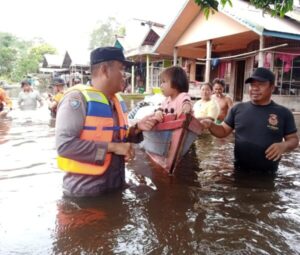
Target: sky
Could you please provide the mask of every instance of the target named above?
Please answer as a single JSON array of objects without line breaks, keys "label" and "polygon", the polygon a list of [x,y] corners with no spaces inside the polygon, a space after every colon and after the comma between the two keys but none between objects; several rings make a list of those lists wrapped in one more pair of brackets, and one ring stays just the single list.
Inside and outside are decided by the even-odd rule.
[{"label": "sky", "polygon": [[56,47],[61,55],[66,50],[76,51],[81,50],[87,50],[92,30],[97,27],[97,22],[104,21],[109,17],[115,17],[118,22],[123,26],[135,19],[149,20],[168,25],[173,21],[187,0],[94,0],[84,0],[86,1],[70,0],[1,0],[0,27],[0,32],[8,32],[22,39],[30,40],[36,37],[41,37],[48,43]]}]

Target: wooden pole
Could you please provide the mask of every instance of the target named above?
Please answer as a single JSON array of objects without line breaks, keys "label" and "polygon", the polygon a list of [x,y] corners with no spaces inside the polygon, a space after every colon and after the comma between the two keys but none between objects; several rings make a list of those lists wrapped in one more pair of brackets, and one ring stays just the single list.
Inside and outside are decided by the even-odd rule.
[{"label": "wooden pole", "polygon": [[210,78],[210,74],[211,62],[211,57],[212,41],[210,40],[208,40],[206,46],[206,60],[205,77],[205,82],[209,82]]},{"label": "wooden pole", "polygon": [[149,81],[149,77],[150,79],[149,75],[151,74],[149,74],[150,58],[148,54],[146,56],[146,92],[148,93],[150,92],[150,88],[149,85],[150,87]]},{"label": "wooden pole", "polygon": [[173,51],[173,66],[176,66],[177,64],[177,59],[178,49],[176,46]]},{"label": "wooden pole", "polygon": [[264,61],[264,52],[262,50],[264,47],[264,39],[263,35],[260,35],[259,46],[258,61],[258,67],[263,67]]},{"label": "wooden pole", "polygon": [[134,65],[132,65],[131,70],[131,93],[132,93],[136,92],[134,91],[135,83],[135,77],[134,73],[135,69]]}]

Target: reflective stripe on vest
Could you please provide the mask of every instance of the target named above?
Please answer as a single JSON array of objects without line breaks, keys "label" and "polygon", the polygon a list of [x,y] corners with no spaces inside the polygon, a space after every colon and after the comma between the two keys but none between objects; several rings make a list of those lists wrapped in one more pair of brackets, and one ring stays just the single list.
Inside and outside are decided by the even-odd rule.
[{"label": "reflective stripe on vest", "polygon": [[[112,142],[113,138],[113,132],[119,130],[121,141],[125,141],[128,127],[127,116],[127,111],[126,104],[119,95],[114,96],[112,100],[115,106],[118,116],[119,126],[114,126],[113,113],[108,100],[103,93],[98,91],[93,88],[82,85],[76,85],[66,92],[76,89],[82,93],[87,103],[87,108],[86,117],[83,129],[79,139],[98,142]],[[92,163],[86,163],[59,156],[57,159],[58,167],[62,170],[69,172],[81,174],[100,175],[104,173],[110,165],[111,157],[111,153],[107,153],[105,157],[104,164],[100,166]]]}]

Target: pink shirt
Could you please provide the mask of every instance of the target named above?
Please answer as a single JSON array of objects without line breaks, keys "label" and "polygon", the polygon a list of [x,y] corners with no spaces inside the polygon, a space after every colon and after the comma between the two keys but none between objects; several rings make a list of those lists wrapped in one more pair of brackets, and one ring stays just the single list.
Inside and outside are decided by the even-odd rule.
[{"label": "pink shirt", "polygon": [[[181,113],[183,104],[184,104],[184,101],[191,101],[190,97],[187,92],[183,92],[179,94],[178,95],[175,99],[172,100],[171,97],[166,98],[166,100],[162,102],[161,107],[163,109],[164,113],[171,113],[177,114]],[[166,111],[165,109],[167,109],[167,112]]]}]

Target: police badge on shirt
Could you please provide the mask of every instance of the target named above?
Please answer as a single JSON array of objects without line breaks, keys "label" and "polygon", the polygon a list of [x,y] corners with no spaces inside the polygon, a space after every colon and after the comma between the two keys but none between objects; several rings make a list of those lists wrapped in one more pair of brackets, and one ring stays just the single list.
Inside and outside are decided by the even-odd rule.
[{"label": "police badge on shirt", "polygon": [[73,98],[69,100],[69,104],[73,110],[77,110],[80,106],[81,104],[80,99],[76,98]]}]

